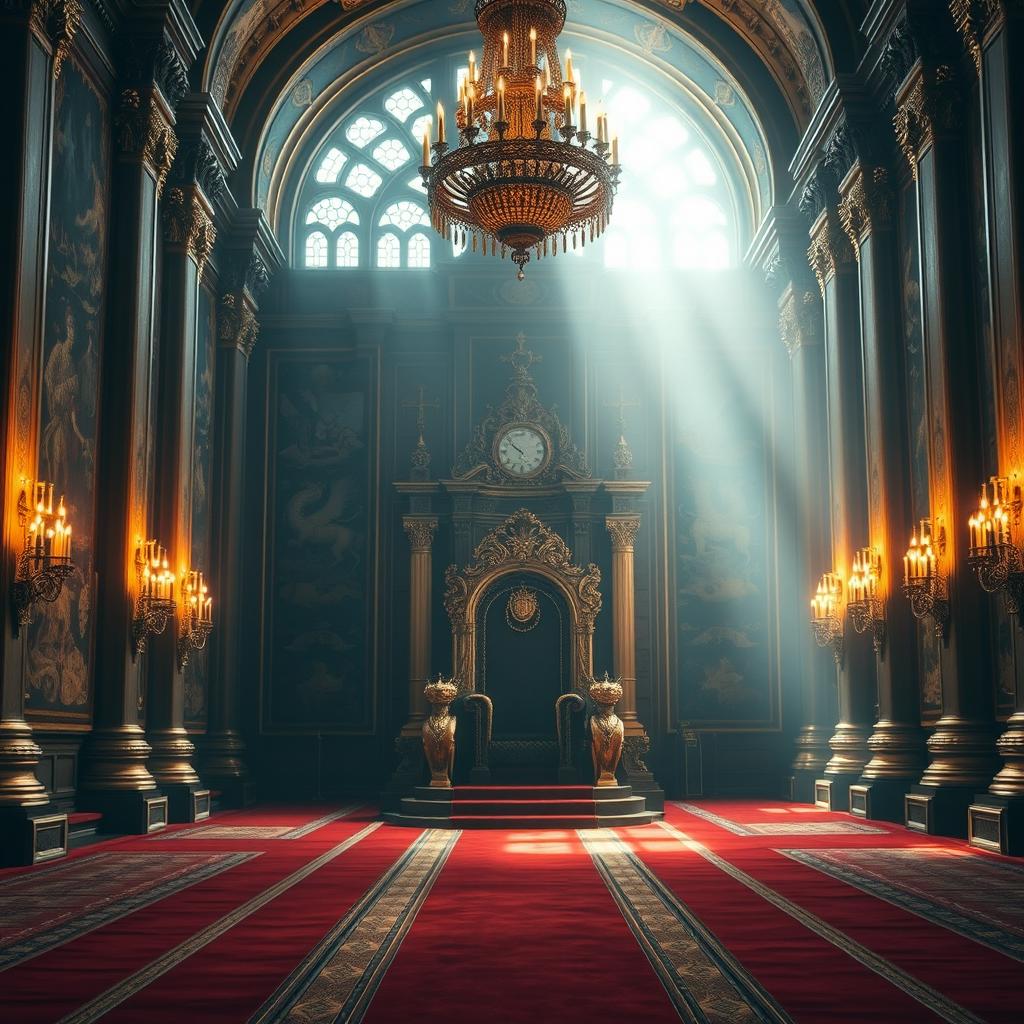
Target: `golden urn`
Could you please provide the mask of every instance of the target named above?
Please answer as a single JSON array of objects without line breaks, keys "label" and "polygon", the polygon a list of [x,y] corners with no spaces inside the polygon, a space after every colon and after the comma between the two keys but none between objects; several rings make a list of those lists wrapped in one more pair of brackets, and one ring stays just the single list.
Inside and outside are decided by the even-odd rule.
[{"label": "golden urn", "polygon": [[602,680],[593,680],[589,688],[589,695],[598,709],[590,718],[589,722],[592,744],[592,753],[596,787],[617,786],[616,770],[621,757],[624,735],[624,725],[614,712],[615,706],[622,697],[623,689],[619,681],[610,679],[606,672]]}]

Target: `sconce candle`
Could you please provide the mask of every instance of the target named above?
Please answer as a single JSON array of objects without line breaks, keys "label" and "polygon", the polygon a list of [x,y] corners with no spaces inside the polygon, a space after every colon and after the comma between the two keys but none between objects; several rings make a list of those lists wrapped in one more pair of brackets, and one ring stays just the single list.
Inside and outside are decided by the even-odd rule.
[{"label": "sconce candle", "polygon": [[949,613],[946,579],[938,559],[945,551],[945,535],[941,525],[937,531],[933,531],[932,521],[926,518],[921,520],[918,530],[913,533],[907,552],[903,559],[904,579],[903,591],[910,601],[913,615],[919,619],[931,617],[934,622],[936,633],[940,638],[944,637]]},{"label": "sconce candle", "polygon": [[1006,477],[993,477],[982,488],[978,507],[968,519],[969,537],[968,562],[976,573],[981,587],[988,593],[1003,591],[1007,608],[1011,614],[1018,614],[1024,604],[1024,554],[1014,541],[1013,528],[1019,526],[1022,505],[1020,486]]},{"label": "sconce candle", "polygon": [[811,622],[817,644],[821,647],[832,647],[837,665],[842,659],[843,621],[843,586],[841,577],[837,573],[827,572],[820,578],[815,595],[811,602],[812,617]]},{"label": "sconce candle", "polygon": [[208,596],[208,588],[202,573],[196,570],[189,570],[184,579],[185,602],[178,641],[178,661],[179,669],[183,669],[188,663],[191,651],[203,649],[212,630],[212,598]]},{"label": "sconce candle", "polygon": [[23,479],[17,506],[19,521],[24,531],[24,543],[17,562],[13,587],[19,625],[27,625],[31,620],[33,605],[41,600],[52,602],[59,596],[65,580],[73,573],[71,527],[67,520],[67,512],[62,495],[54,511],[54,484],[43,481],[31,481]]},{"label": "sconce candle", "polygon": [[137,594],[133,629],[136,656],[145,651],[148,636],[162,634],[175,609],[175,575],[170,569],[166,550],[154,540],[143,542],[139,538],[136,543],[135,565],[137,580]]}]

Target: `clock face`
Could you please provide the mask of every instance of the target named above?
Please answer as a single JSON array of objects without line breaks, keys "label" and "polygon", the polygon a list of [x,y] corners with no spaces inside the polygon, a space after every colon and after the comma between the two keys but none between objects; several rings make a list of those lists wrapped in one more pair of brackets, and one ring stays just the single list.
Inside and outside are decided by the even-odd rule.
[{"label": "clock face", "polygon": [[538,430],[529,426],[513,426],[508,428],[499,435],[496,446],[497,461],[503,470],[515,477],[527,478],[536,474],[545,466],[548,456],[548,443],[546,437]]}]

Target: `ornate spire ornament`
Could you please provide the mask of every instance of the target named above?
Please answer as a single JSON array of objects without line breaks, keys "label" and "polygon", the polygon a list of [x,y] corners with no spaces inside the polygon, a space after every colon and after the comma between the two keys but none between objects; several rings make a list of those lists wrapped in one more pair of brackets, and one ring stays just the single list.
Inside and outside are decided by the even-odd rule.
[{"label": "ornate spire ornament", "polygon": [[504,258],[510,251],[521,281],[531,254],[539,259],[594,241],[607,227],[620,174],[617,138],[609,138],[607,116],[598,110],[595,119],[596,136],[588,131],[586,96],[567,50],[564,73],[556,43],[566,18],[566,0],[477,0],[474,13],[485,42],[480,65],[470,53],[468,74],[461,88],[457,113],[458,146],[449,149],[443,107],[439,104],[434,144],[424,135],[422,177],[427,191],[433,226],[441,235]]}]

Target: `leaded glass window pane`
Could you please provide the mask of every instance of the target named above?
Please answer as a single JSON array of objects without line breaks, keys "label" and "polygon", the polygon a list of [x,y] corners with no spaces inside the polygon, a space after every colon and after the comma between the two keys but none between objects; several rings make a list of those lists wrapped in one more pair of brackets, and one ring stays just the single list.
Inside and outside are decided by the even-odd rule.
[{"label": "leaded glass window pane", "polygon": [[395,139],[388,139],[375,148],[372,155],[375,160],[392,171],[396,170],[410,160],[410,153],[401,142]]},{"label": "leaded glass window pane", "polygon": [[347,231],[340,236],[337,243],[337,267],[352,268],[359,266],[359,239],[353,232]]},{"label": "leaded glass window pane", "polygon": [[398,268],[401,264],[401,244],[397,236],[388,232],[378,240],[377,253],[377,266],[383,268]]},{"label": "leaded glass window pane", "polygon": [[430,267],[430,240],[422,233],[416,233],[410,239],[408,245],[408,266],[412,268],[423,269]]},{"label": "leaded glass window pane", "polygon": [[345,183],[347,188],[366,198],[373,196],[381,186],[383,180],[381,176],[366,164],[360,163],[351,169]]},{"label": "leaded glass window pane", "polygon": [[305,254],[305,266],[311,268],[319,268],[326,267],[328,262],[328,246],[326,236],[321,232],[317,231],[310,234],[306,239]]},{"label": "leaded glass window pane", "polygon": [[406,122],[411,114],[424,106],[422,101],[410,88],[403,88],[389,96],[385,101],[385,109],[401,122]]},{"label": "leaded glass window pane", "polygon": [[317,181],[321,183],[332,183],[336,182],[339,174],[348,158],[338,147],[332,147],[324,157],[315,175]]},{"label": "leaded glass window pane", "polygon": [[363,148],[386,131],[384,123],[378,119],[361,116],[349,125],[345,132],[347,140],[359,148]]},{"label": "leaded glass window pane", "polygon": [[306,219],[306,224],[321,223],[332,231],[342,224],[346,223],[359,224],[359,217],[352,205],[339,197],[328,197],[315,203],[309,212]]},{"label": "leaded glass window pane", "polygon": [[392,225],[404,231],[415,225],[429,226],[430,222],[428,214],[418,203],[407,200],[403,200],[389,206],[379,221],[380,226]]}]

